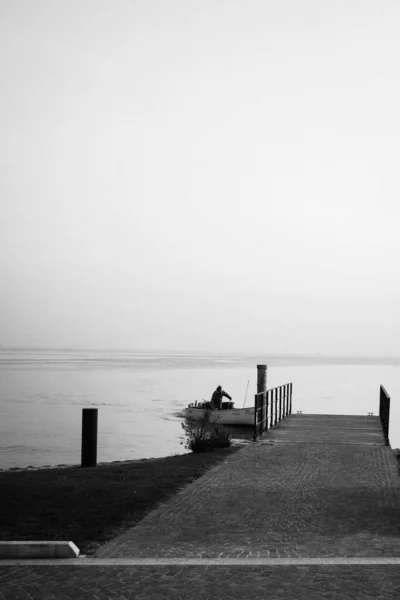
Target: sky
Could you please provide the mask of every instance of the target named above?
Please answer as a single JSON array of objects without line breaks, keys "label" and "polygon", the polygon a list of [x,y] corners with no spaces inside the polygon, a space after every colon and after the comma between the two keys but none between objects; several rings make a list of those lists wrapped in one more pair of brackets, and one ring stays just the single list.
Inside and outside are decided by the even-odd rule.
[{"label": "sky", "polygon": [[400,355],[400,280],[397,269],[400,252],[400,181],[399,177],[400,101],[400,3],[395,0],[229,0],[0,0],[0,345],[87,348],[129,348],[274,353]]}]

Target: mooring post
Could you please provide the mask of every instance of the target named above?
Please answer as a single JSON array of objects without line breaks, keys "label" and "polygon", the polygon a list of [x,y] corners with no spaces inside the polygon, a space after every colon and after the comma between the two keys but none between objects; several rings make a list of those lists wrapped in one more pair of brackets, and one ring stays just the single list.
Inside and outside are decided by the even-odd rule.
[{"label": "mooring post", "polygon": [[261,393],[266,391],[267,379],[267,365],[257,365],[257,393]]},{"label": "mooring post", "polygon": [[82,435],[81,458],[81,467],[93,467],[97,465],[97,439],[98,417],[98,408],[82,408]]},{"label": "mooring post", "polygon": [[[267,365],[257,365],[257,393],[255,397],[254,432],[254,441],[259,434],[258,428],[259,422],[258,413],[258,409],[262,408],[261,415],[262,413],[262,421],[265,417],[266,403],[266,392],[267,370]],[[263,427],[263,421],[261,426]],[[261,396],[258,394],[262,394]]]}]

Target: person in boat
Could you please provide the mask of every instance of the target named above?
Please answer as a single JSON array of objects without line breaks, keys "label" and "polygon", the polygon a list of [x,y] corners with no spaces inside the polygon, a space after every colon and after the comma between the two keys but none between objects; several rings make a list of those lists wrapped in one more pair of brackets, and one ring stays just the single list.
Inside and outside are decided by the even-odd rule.
[{"label": "person in boat", "polygon": [[222,397],[226,397],[230,400],[232,400],[231,396],[224,391],[220,385],[219,385],[214,392],[211,399],[211,408],[214,409],[221,410],[222,406]]}]

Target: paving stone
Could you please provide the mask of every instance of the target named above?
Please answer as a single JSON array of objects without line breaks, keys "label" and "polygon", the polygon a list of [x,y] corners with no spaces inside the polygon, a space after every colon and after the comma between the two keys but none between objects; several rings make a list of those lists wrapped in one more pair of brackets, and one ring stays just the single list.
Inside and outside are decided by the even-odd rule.
[{"label": "paving stone", "polygon": [[[400,597],[400,572],[398,567],[379,565],[372,569],[368,566],[343,565],[339,567],[321,565],[311,566],[270,567],[133,567],[105,568],[97,567],[19,567],[15,569],[8,567],[0,567],[0,598],[30,600],[55,598],[65,600],[101,599],[174,600],[190,598],[228,600],[241,598],[274,600],[279,598],[302,600],[327,599],[338,600],[370,598],[384,600]],[[25,571],[24,579],[20,579],[21,571]]]},{"label": "paving stone", "polygon": [[353,600],[370,598],[388,600],[400,598],[400,570],[398,564],[354,564],[355,557],[400,557],[400,480],[393,452],[384,442],[378,417],[300,415],[286,419],[258,442],[245,446],[147,516],[138,524],[96,551],[97,557],[184,558],[310,558],[348,557],[348,564],[255,565],[250,563],[238,565],[107,565],[42,565],[0,566],[0,599],[96,599],[177,600],[182,598],[227,600],[247,598],[298,600],[328,599]]},{"label": "paving stone", "polygon": [[390,556],[400,556],[400,482],[397,472],[396,461],[390,448],[384,445],[364,446],[298,443],[260,444],[254,443],[243,448],[147,516],[136,526],[97,550],[97,557],[251,557]]}]

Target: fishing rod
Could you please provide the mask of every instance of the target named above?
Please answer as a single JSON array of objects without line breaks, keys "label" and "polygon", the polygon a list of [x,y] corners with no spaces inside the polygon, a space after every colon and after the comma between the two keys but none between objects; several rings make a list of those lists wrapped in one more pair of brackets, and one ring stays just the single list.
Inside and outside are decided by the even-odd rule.
[{"label": "fishing rod", "polygon": [[247,399],[247,395],[249,384],[249,379],[247,383],[246,393],[244,401],[243,408],[245,407],[246,399]]}]

